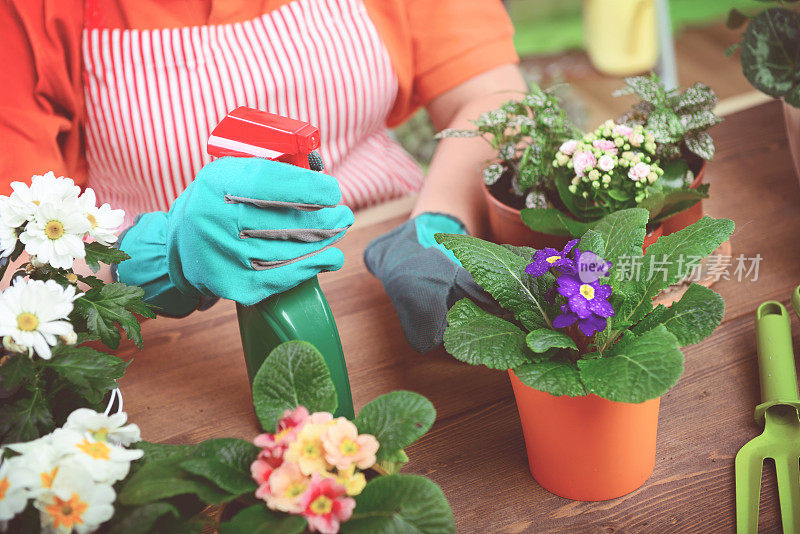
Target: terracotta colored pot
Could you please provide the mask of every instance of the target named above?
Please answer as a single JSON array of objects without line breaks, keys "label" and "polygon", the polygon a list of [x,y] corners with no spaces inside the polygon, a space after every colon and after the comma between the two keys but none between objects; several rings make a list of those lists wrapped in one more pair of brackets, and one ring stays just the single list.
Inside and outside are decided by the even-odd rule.
[{"label": "terracotta colored pot", "polygon": [[783,101],[784,119],[788,142],[794,166],[796,176],[800,181],[800,109],[794,107]]},{"label": "terracotta colored pot", "polygon": [[[703,201],[701,200],[686,211],[679,213],[663,221],[663,235],[669,235],[686,227],[698,221],[703,215]],[[699,187],[703,181],[707,164],[705,160],[695,156],[696,160],[689,160],[690,169],[696,172],[695,177],[689,188],[695,189]]]},{"label": "terracotta colored pot", "polygon": [[655,461],[656,440],[660,399],[654,399],[638,404],[617,403],[594,395],[578,397],[554,396],[523,384],[513,372],[509,371],[525,439],[531,474],[542,487],[559,496],[580,501],[596,501],[612,499],[628,494],[643,485],[653,472]]},{"label": "terracotta colored pot", "polygon": [[520,210],[509,206],[501,202],[491,194],[488,188],[484,185],[483,189],[487,202],[489,223],[492,240],[498,243],[532,247],[538,249],[549,247],[560,249],[572,238],[568,236],[561,236],[536,232],[531,229],[522,222]]},{"label": "terracotta colored pot", "polygon": [[[483,189],[487,200],[490,230],[493,242],[518,246],[528,246],[538,249],[549,247],[560,249],[573,237],[548,234],[535,232],[522,222],[520,210],[511,207],[501,202],[490,193],[488,188],[484,185]],[[644,250],[664,233],[662,224],[645,237]]]}]

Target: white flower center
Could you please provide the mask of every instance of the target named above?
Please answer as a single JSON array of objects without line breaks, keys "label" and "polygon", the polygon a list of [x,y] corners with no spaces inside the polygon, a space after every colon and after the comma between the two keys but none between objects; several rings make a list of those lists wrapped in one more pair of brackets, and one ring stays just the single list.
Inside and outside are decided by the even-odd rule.
[{"label": "white flower center", "polygon": [[17,321],[18,328],[23,331],[28,331],[28,332],[36,330],[39,324],[38,318],[33,314],[28,312],[24,312],[18,316]]},{"label": "white flower center", "polygon": [[45,227],[45,233],[50,240],[57,240],[63,236],[64,232],[63,224],[59,221],[55,220],[50,220]]},{"label": "white flower center", "polygon": [[587,284],[582,284],[579,289],[579,292],[588,300],[592,300],[595,295],[595,289],[591,285]]}]

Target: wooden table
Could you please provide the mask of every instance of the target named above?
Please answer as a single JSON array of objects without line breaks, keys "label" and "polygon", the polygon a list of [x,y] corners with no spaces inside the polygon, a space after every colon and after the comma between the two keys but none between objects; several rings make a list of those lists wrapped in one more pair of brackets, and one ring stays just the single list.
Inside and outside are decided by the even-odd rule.
[{"label": "wooden table", "polygon": [[[439,413],[432,431],[408,451],[411,461],[406,470],[428,476],[441,485],[454,510],[459,532],[731,532],[734,524],[734,453],[760,431],[752,416],[759,395],[752,313],[760,302],[773,298],[786,302],[800,279],[800,187],[792,171],[779,104],[772,103],[737,113],[716,128],[717,157],[706,173],[713,186],[706,210],[714,216],[734,218],[737,228],[732,240],[734,255],[763,256],[757,281],[722,280],[714,287],[728,302],[723,325],[705,342],[685,349],[686,370],[679,383],[662,400],[655,472],[643,487],[627,496],[607,502],[588,503],[565,500],[542,489],[530,476],[512,391],[506,373],[461,364],[442,351],[419,356],[408,347],[382,285],[365,270],[361,255],[366,243],[402,222],[402,217],[351,231],[341,243],[348,261],[341,271],[320,276],[339,326],[357,410],[376,396],[397,389],[413,390],[429,397]],[[160,319],[144,324],[145,350],[125,346],[120,355],[134,358],[122,383],[126,410],[150,442],[187,443],[225,435],[250,439],[260,430],[253,414],[233,304],[223,303],[183,320]],[[779,530],[774,472],[767,469],[762,500],[762,531]]]}]

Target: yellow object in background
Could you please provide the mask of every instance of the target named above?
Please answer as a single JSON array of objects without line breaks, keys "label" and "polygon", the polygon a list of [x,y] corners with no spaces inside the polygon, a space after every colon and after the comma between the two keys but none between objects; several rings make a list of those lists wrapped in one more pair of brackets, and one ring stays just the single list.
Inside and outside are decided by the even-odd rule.
[{"label": "yellow object in background", "polygon": [[616,76],[632,75],[651,70],[656,64],[658,52],[658,33],[655,0],[585,0],[583,13],[584,23],[584,38],[587,51],[594,66],[603,73]]}]

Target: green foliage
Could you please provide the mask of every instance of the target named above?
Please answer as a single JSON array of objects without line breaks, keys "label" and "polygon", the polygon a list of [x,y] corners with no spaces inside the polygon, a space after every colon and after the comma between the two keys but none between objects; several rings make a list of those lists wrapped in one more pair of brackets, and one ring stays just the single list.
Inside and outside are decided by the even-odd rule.
[{"label": "green foliage", "polygon": [[497,109],[484,113],[474,122],[476,130],[443,130],[436,138],[459,137],[483,137],[497,153],[498,161],[485,169],[484,180],[487,185],[493,185],[502,175],[510,175],[511,188],[520,197],[526,196],[527,207],[546,207],[548,203],[544,195],[555,192],[551,162],[559,146],[566,140],[579,134],[578,130],[569,120],[556,95],[550,90],[543,90],[533,83],[529,93],[520,99],[507,102]]},{"label": "green foliage", "polygon": [[85,261],[92,271],[96,273],[100,268],[100,263],[111,265],[116,265],[131,258],[123,251],[117,248],[105,246],[98,242],[85,243],[85,253],[86,251]]},{"label": "green foliage", "polygon": [[53,430],[55,426],[50,407],[41,390],[36,388],[31,391],[24,389],[20,398],[11,404],[5,403],[0,413],[0,435],[3,443],[10,443],[28,441],[35,439]]},{"label": "green foliage", "polygon": [[[524,271],[534,252],[530,249],[497,245],[473,237],[437,234],[436,239],[453,252],[477,282],[514,316],[513,320],[490,314],[466,298],[456,302],[448,313],[448,324],[444,336],[446,350],[458,360],[499,369],[512,369],[522,382],[531,387],[555,395],[581,396],[589,392],[615,401],[636,403],[660,396],[676,383],[684,368],[680,346],[696,343],[710,335],[721,322],[724,312],[724,301],[713,290],[692,284],[681,300],[669,307],[660,306],[653,309],[652,300],[661,289],[683,278],[697,263],[730,237],[734,227],[732,220],[705,218],[690,226],[660,239],[641,254],[649,213],[643,208],[634,208],[607,215],[584,234],[578,246],[582,252],[591,251],[613,263],[610,273],[612,294],[609,300],[615,311],[605,330],[579,342],[566,331],[530,319],[534,310],[542,309],[552,315],[553,304],[547,303],[543,296],[555,281],[550,273],[533,279]],[[639,278],[627,276],[622,266],[627,262],[639,266]]]},{"label": "green foliage", "polygon": [[651,75],[626,78],[626,86],[615,94],[619,95],[634,94],[640,99],[618,122],[642,125],[656,137],[657,153],[663,163],[682,158],[682,148],[706,160],[713,159],[715,149],[713,141],[706,131],[723,120],[713,112],[718,100],[712,88],[698,82],[682,92],[679,88],[667,90],[659,77],[652,73]]},{"label": "green foliage", "polygon": [[772,7],[751,18],[746,28],[741,46],[741,64],[743,74],[755,88],[770,96],[781,98],[794,107],[800,107],[800,14],[784,7]]},{"label": "green foliage", "polygon": [[582,235],[593,226],[593,223],[582,222],[568,216],[563,212],[557,209],[551,208],[526,208],[521,211],[522,220],[525,224],[536,232],[547,234],[569,236],[577,237]]},{"label": "green foliage", "polygon": [[135,314],[148,318],[154,318],[156,314],[143,302],[144,290],[136,286],[129,286],[120,282],[116,282],[100,287],[91,289],[75,301],[75,310],[72,314],[82,317],[90,333],[98,335],[101,341],[112,349],[118,349],[121,337],[117,324],[123,329],[128,337],[141,349],[142,343],[140,326]]},{"label": "green foliage", "polygon": [[374,479],[369,482],[361,494],[356,497],[356,508],[350,520],[340,526],[343,534],[404,534],[408,533],[449,534],[455,531],[455,524],[453,514],[441,489],[429,479],[416,475],[407,475],[395,474]]},{"label": "green foliage", "polygon": [[356,418],[355,423],[360,433],[373,434],[379,442],[380,446],[377,455],[378,460],[388,460],[396,462],[403,459],[399,455],[403,449],[415,442],[428,432],[435,420],[436,412],[431,402],[426,398],[416,393],[408,391],[395,391],[374,399],[363,408]]},{"label": "green foliage", "polygon": [[256,413],[264,429],[269,432],[273,432],[285,410],[291,410],[301,405],[306,407],[310,412],[321,411],[333,412],[337,405],[336,392],[327,367],[322,356],[313,345],[303,341],[290,341],[280,345],[273,350],[262,365],[253,381],[253,400]]},{"label": "green foliage", "polygon": [[240,511],[230,520],[220,524],[219,534],[301,534],[306,531],[307,523],[303,517],[284,514],[272,511],[262,504],[255,504]]}]

